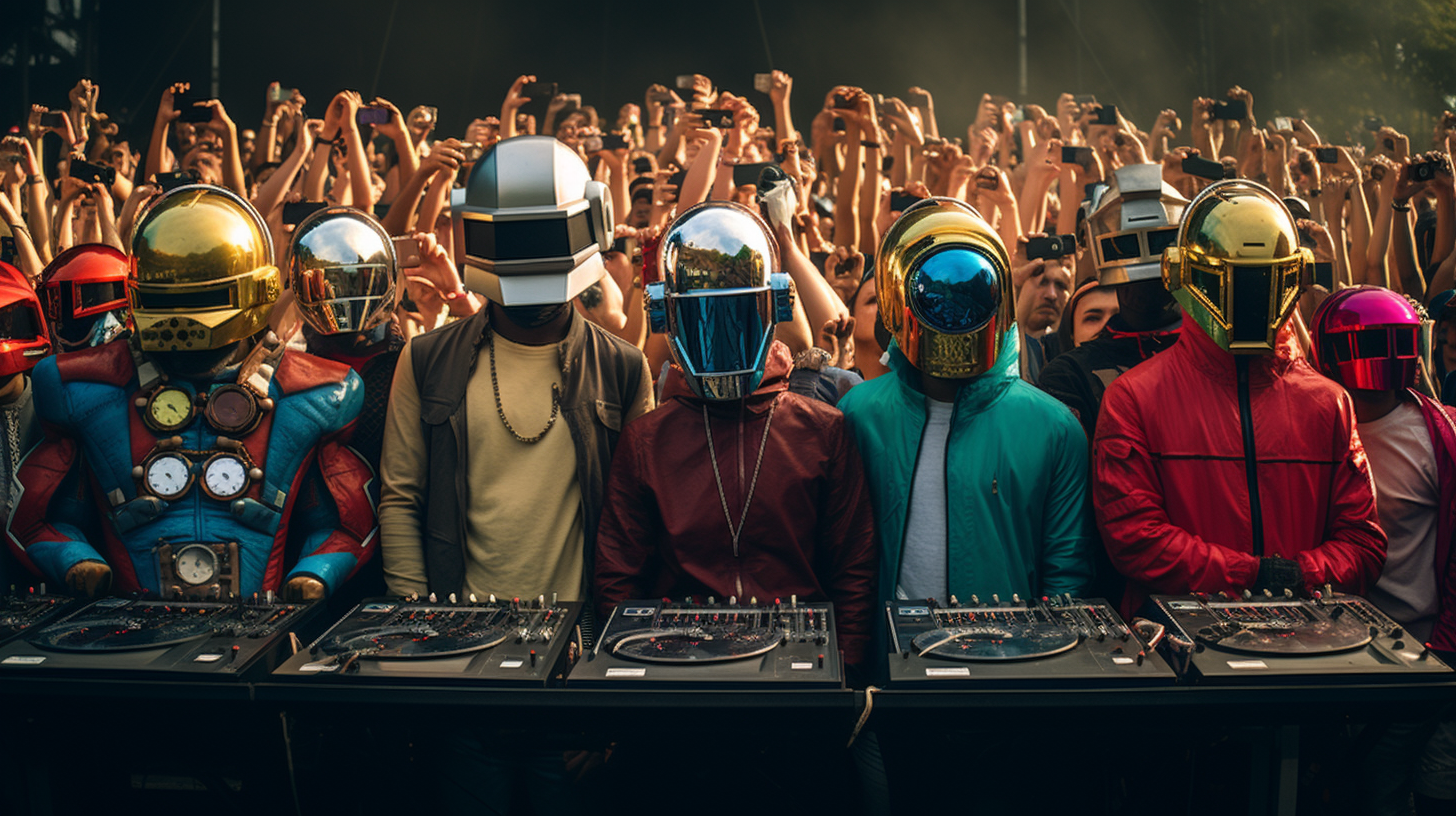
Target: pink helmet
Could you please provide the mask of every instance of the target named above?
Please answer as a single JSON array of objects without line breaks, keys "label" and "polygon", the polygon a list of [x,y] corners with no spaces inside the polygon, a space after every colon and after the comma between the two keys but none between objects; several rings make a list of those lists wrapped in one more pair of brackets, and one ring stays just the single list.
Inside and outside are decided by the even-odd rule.
[{"label": "pink helmet", "polygon": [[1321,304],[1312,321],[1312,358],[1319,371],[1347,388],[1369,390],[1390,390],[1410,387],[1415,383],[1418,367],[1421,318],[1406,298],[1386,288],[1375,286],[1358,286],[1344,289],[1330,296]]}]

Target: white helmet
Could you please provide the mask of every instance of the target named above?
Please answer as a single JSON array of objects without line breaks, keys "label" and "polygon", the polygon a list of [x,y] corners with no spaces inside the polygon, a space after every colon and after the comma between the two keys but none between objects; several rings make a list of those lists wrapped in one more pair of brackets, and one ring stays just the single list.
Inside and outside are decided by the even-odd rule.
[{"label": "white helmet", "polygon": [[453,191],[451,203],[455,252],[465,288],[504,306],[567,303],[606,274],[600,254],[612,244],[612,210],[607,186],[591,179],[581,157],[557,140],[547,136],[522,136],[500,141],[476,163],[463,189]]}]

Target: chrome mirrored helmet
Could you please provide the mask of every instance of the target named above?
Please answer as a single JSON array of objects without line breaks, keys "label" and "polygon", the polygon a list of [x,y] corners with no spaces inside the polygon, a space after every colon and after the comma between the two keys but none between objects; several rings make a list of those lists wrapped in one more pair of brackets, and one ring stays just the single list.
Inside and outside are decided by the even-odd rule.
[{"label": "chrome mirrored helmet", "polygon": [[576,153],[550,136],[520,136],[498,142],[475,164],[463,189],[453,191],[451,207],[455,249],[464,287],[504,306],[567,303],[606,274],[600,254],[613,244],[611,200],[606,185],[591,179],[587,167]]},{"label": "chrome mirrored helmet", "polygon": [[156,198],[133,230],[130,260],[135,282],[129,296],[141,349],[151,352],[218,350],[262,331],[281,292],[281,276],[275,265],[270,232],[252,205],[228,189],[196,183],[176,188]]},{"label": "chrome mirrored helmet", "polygon": [[396,261],[393,243],[380,224],[370,215],[348,207],[334,206],[313,213],[296,226],[290,243],[288,267],[289,283],[304,319],[313,330],[321,334],[350,334],[370,331],[391,319],[397,302]]},{"label": "chrome mirrored helmet", "polygon": [[993,367],[1014,322],[1014,298],[1011,288],[1010,261],[1002,241],[991,226],[970,206],[952,198],[929,198],[908,207],[884,235],[875,262],[880,319],[909,361],[924,373],[941,378],[971,378]]},{"label": "chrome mirrored helmet", "polygon": [[53,344],[58,351],[67,351],[101,345],[119,336],[132,322],[126,295],[131,273],[127,256],[116,248],[103,244],[81,244],[60,253],[43,271],[38,292],[45,310]]},{"label": "chrome mirrored helmet", "polygon": [[1313,254],[1300,245],[1294,219],[1283,203],[1269,189],[1245,179],[1220,180],[1205,188],[1188,206],[1179,230],[1177,244],[1164,251],[1162,268],[1165,285],[1188,314],[1221,347],[1234,353],[1271,353],[1275,350],[1278,331],[1293,312],[1299,296],[1313,281]]},{"label": "chrome mirrored helmet", "polygon": [[1311,322],[1312,362],[1321,373],[1349,389],[1392,390],[1410,387],[1416,383],[1421,342],[1422,318],[1405,297],[1385,288],[1376,286],[1358,286],[1344,289],[1324,299]]},{"label": "chrome mirrored helmet", "polygon": [[793,319],[793,303],[789,275],[780,271],[777,244],[763,219],[745,207],[724,201],[709,201],[688,209],[669,226],[659,245],[658,260],[661,280],[647,286],[648,313],[653,331],[667,333],[670,351],[694,393],[707,400],[736,400],[750,395],[761,382],[776,323]]},{"label": "chrome mirrored helmet", "polygon": [[1085,240],[1092,253],[1100,285],[1109,286],[1135,281],[1161,278],[1162,251],[1176,243],[1179,223],[1189,202],[1170,185],[1162,180],[1162,169],[1160,164],[1135,164],[1113,170],[1109,181],[1094,198],[1083,226]]}]

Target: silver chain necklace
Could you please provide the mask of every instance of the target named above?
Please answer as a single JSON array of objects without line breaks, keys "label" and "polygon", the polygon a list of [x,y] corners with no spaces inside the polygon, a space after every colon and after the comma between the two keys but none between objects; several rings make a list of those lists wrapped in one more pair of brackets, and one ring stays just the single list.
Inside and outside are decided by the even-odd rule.
[{"label": "silver chain necklace", "polygon": [[746,522],[746,518],[756,487],[757,480],[763,460],[772,420],[779,396],[775,396],[770,406],[752,478],[744,502],[741,515],[736,530],[732,520],[715,452],[707,407],[703,406],[703,416],[708,445],[708,449],[722,508],[732,537],[733,551],[736,558],[739,551],[738,547],[740,536]]}]

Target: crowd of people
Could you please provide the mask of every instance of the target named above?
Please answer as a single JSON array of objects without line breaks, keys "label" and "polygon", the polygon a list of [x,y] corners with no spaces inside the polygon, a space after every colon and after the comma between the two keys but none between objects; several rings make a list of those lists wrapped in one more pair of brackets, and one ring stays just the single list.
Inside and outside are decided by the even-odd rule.
[{"label": "crowd of people", "polygon": [[[256,128],[181,83],[164,90],[147,146],[129,144],[103,110],[97,84],[81,79],[60,111],[40,107],[0,142],[0,317],[0,501],[7,513],[13,585],[31,573],[83,595],[139,592],[189,597],[550,596],[587,602],[583,643],[623,600],[668,596],[832,600],[843,652],[856,682],[874,682],[883,603],[894,598],[1107,596],[1134,618],[1153,594],[1340,591],[1364,594],[1443,657],[1456,657],[1456,408],[1456,272],[1456,114],[1441,112],[1428,135],[1369,122],[1368,143],[1334,144],[1303,118],[1257,118],[1249,89],[1160,113],[1146,130],[1096,98],[1063,94],[1050,109],[985,95],[963,138],[938,121],[932,93],[915,87],[896,97],[838,85],[803,132],[791,117],[792,77],[775,70],[742,96],[695,74],[604,112],[529,75],[516,78],[500,107],[453,137],[436,132],[437,111],[340,91],[311,119],[301,90],[270,84]],[[1456,798],[1456,725],[1438,719],[1383,731],[1368,758],[1367,813],[1448,812]],[[457,808],[489,806],[509,785],[468,782],[525,763],[545,792],[537,805],[571,807],[559,745],[505,746],[468,729],[453,736],[442,794]],[[869,789],[892,791],[912,773],[895,765],[905,747],[870,736]]]}]

